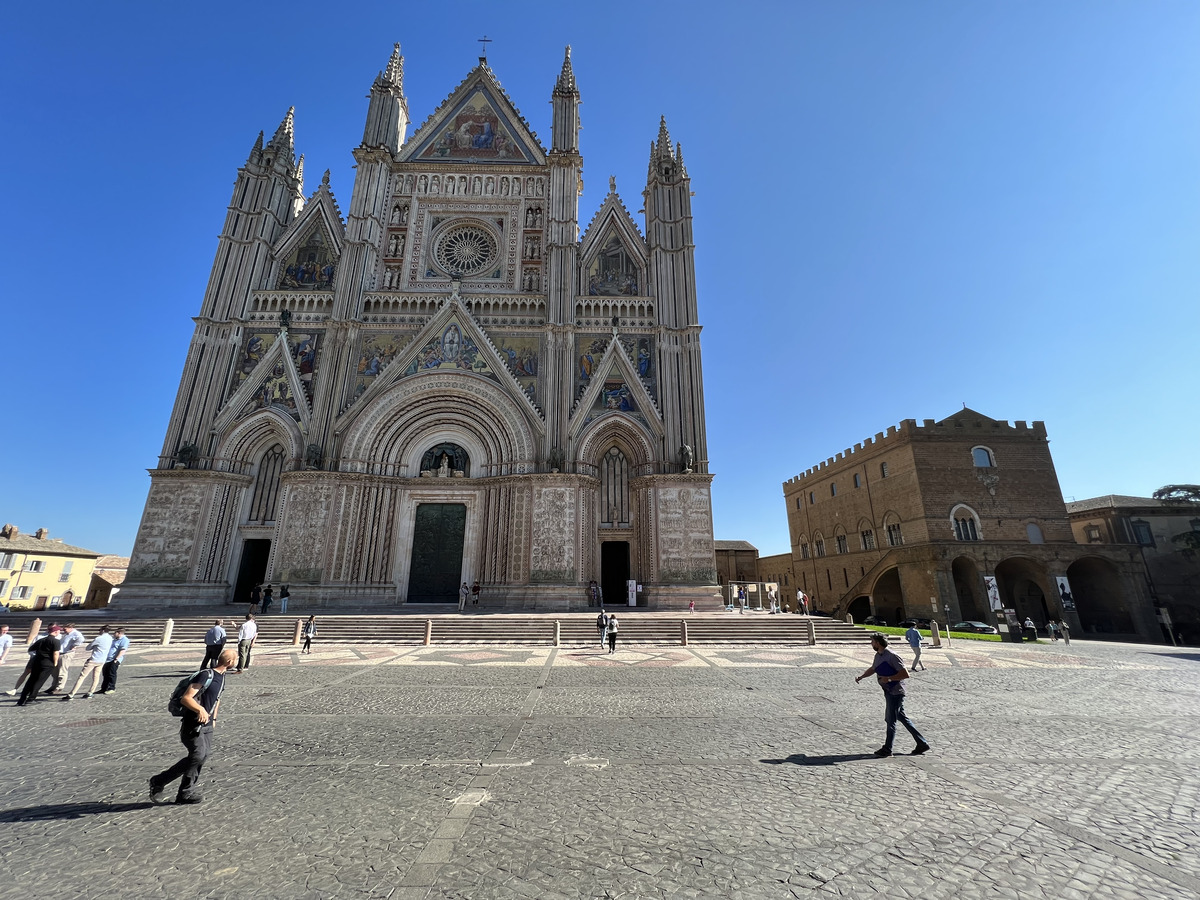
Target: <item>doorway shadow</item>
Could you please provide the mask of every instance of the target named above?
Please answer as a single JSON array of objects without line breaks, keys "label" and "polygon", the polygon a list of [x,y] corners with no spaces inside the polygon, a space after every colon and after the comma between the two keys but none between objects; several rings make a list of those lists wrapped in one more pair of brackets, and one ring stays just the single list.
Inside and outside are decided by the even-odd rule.
[{"label": "doorway shadow", "polygon": [[0,823],[12,823],[38,821],[79,819],[89,815],[126,812],[152,808],[155,804],[148,801],[126,803],[84,802],[42,805],[31,807],[6,810],[0,810]]},{"label": "doorway shadow", "polygon": [[876,758],[873,753],[814,755],[797,753],[783,759],[764,759],[760,762],[777,765],[788,763],[796,765],[811,766],[829,766],[843,763]]}]

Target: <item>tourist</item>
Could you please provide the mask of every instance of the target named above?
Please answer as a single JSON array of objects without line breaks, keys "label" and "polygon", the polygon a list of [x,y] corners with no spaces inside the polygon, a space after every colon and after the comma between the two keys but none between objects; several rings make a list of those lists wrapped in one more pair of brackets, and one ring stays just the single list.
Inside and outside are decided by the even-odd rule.
[{"label": "tourist", "polygon": [[695,611],[695,602],[694,598],[689,600],[689,612],[694,613]]},{"label": "tourist", "polygon": [[250,593],[250,601],[249,612],[254,613],[258,612],[262,595],[261,588],[258,584],[254,584]]},{"label": "tourist", "polygon": [[607,634],[610,655],[616,652],[615,651],[619,629],[619,624],[615,613],[608,616],[607,629]]},{"label": "tourist", "polygon": [[464,580],[461,585],[459,591],[459,598],[458,609],[459,613],[464,612],[467,600],[470,595],[470,588]]},{"label": "tourist", "polygon": [[251,663],[251,652],[257,637],[258,628],[252,613],[247,613],[245,620],[239,628],[238,637],[237,665],[236,672],[240,673],[244,670],[249,668]]},{"label": "tourist", "polygon": [[301,653],[311,654],[311,644],[312,640],[317,634],[317,627],[315,621],[315,615],[310,615],[302,630],[302,634],[304,641]]},{"label": "tourist", "polygon": [[262,596],[262,614],[265,615],[269,612],[269,607],[273,601],[273,589],[271,585],[267,584]]},{"label": "tourist", "polygon": [[591,580],[588,588],[589,606],[598,607],[602,605],[601,600],[601,591],[599,585],[595,580]]},{"label": "tourist", "polygon": [[911,755],[920,755],[929,750],[930,746],[907,716],[903,707],[905,692],[903,681],[910,676],[897,655],[888,649],[888,640],[883,634],[872,634],[871,641],[875,654],[872,666],[855,678],[856,684],[873,674],[884,692],[886,733],[885,743],[873,754],[878,757],[891,757],[897,721],[904,725],[917,743]]},{"label": "tourist", "polygon": [[1065,645],[1070,645],[1070,629],[1066,620],[1062,620],[1060,623],[1060,632]]},{"label": "tourist", "polygon": [[600,648],[603,648],[605,644],[608,622],[608,617],[602,607],[597,617],[596,626],[598,632]]},{"label": "tourist", "polygon": [[84,695],[83,699],[89,699],[97,689],[101,680],[103,667],[109,656],[113,641],[113,637],[109,632],[109,625],[103,625],[98,635],[89,643],[85,649],[89,654],[73,687],[61,700],[65,702],[71,700],[82,685],[90,673],[92,677],[91,687]]},{"label": "tourist", "polygon": [[[21,692],[22,685],[25,684],[33,669],[33,644],[30,644],[27,648],[28,657],[25,665],[20,676],[19,676],[13,689],[5,692],[6,696],[15,696]],[[60,631],[58,625],[52,624],[48,630],[47,634],[57,637]]]},{"label": "tourist", "polygon": [[922,638],[920,633],[915,623],[908,628],[905,634],[905,638],[915,654],[911,670],[916,671],[918,666],[923,670],[926,668],[921,661],[921,654],[922,648],[921,644]]},{"label": "tourist", "polygon": [[213,627],[207,631],[204,638],[206,651],[201,668],[207,668],[216,662],[224,648],[227,640],[227,633],[223,626],[223,620],[218,618],[215,622]]},{"label": "tourist", "polygon": [[226,671],[235,662],[235,653],[231,648],[222,652],[215,667],[197,672],[179,700],[184,710],[181,720],[180,739],[188,751],[186,756],[170,768],[149,779],[151,802],[159,803],[167,786],[176,779],[181,779],[175,802],[179,804],[197,804],[203,800],[197,788],[202,768],[211,750],[213,733]]},{"label": "tourist", "polygon": [[130,644],[130,640],[125,635],[125,627],[118,626],[114,633],[114,639],[107,658],[102,670],[102,680],[101,689],[96,693],[105,694],[116,693],[117,676],[119,667]]},{"label": "tourist", "polygon": [[475,580],[472,586],[471,591],[473,597],[472,602],[472,606],[478,606],[481,592],[481,586],[479,581]]},{"label": "tourist", "polygon": [[[29,648],[29,662],[21,678],[26,680],[24,689],[17,703],[18,706],[23,706],[35,699],[43,684],[52,674],[58,665],[60,652],[59,629],[55,625],[46,635],[33,643]],[[18,686],[22,683],[19,679]]]},{"label": "tourist", "polygon": [[85,642],[85,638],[72,622],[66,625],[59,634],[60,646],[59,662],[52,679],[51,688],[45,693],[50,694],[57,694],[62,686],[67,682],[70,665],[77,647]]},{"label": "tourist", "polygon": [[13,644],[13,639],[9,632],[9,625],[0,625],[0,666],[4,663],[10,651]]},{"label": "tourist", "polygon": [[288,603],[290,595],[288,584],[281,584],[279,599],[280,607],[280,614],[286,614],[288,609]]}]

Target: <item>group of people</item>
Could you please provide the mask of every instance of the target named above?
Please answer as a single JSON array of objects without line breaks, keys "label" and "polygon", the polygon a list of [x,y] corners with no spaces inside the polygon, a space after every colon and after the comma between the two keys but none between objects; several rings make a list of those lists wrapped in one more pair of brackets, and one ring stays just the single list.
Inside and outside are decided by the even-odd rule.
[{"label": "group of people", "polygon": [[470,588],[464,580],[461,585],[459,591],[459,601],[458,608],[459,612],[464,612],[469,598],[472,606],[478,606],[481,590],[481,585],[477,579]]},{"label": "group of people", "polygon": [[[119,668],[130,645],[123,626],[102,625],[97,635],[89,641],[74,623],[51,623],[44,634],[37,637],[28,647],[28,660],[13,689],[6,692],[8,696],[19,696],[17,706],[25,706],[42,696],[60,695],[62,701],[72,701],[90,674],[91,684],[82,699],[89,699],[95,694],[115,694]],[[64,690],[77,650],[82,647],[86,658],[79,674],[70,690]],[[0,663],[4,662],[11,651],[13,639],[6,624],[0,627]],[[48,680],[51,687],[42,691]]]},{"label": "group of people", "polygon": [[606,613],[602,608],[597,618],[596,623],[601,649],[607,644],[609,654],[615,653],[616,646],[619,629],[619,623],[615,613]]},{"label": "group of people", "polygon": [[[274,599],[273,587],[270,583],[263,585],[255,585],[251,590],[250,594],[249,613],[258,613],[261,607],[261,614],[266,615]],[[290,596],[289,584],[282,584],[279,593],[279,614],[287,614],[288,604]]]},{"label": "group of people", "polygon": [[[1064,620],[1049,619],[1047,624],[1046,630],[1052,642],[1056,642],[1061,637],[1068,646],[1070,643],[1070,629],[1068,623]],[[1031,640],[1036,639],[1038,629],[1031,617],[1027,616],[1022,625],[1025,631],[1032,634]]]}]

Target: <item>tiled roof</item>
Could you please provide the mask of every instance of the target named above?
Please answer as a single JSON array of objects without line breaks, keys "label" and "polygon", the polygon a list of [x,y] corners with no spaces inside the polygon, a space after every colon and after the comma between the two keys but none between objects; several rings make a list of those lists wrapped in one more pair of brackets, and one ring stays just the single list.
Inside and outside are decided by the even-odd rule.
[{"label": "tiled roof", "polygon": [[716,540],[714,543],[716,550],[728,550],[751,551],[757,552],[757,548],[748,542],[735,540],[729,541]]},{"label": "tiled roof", "polygon": [[1099,509],[1131,507],[1161,507],[1169,504],[1157,499],[1124,495],[1104,495],[1104,496],[1065,503],[1068,513],[1082,512]]},{"label": "tiled roof", "polygon": [[19,534],[14,537],[5,537],[0,534],[0,553],[10,552],[23,554],[46,555],[75,556],[99,558],[102,554],[83,548],[63,543],[53,539],[40,539],[31,535]]}]

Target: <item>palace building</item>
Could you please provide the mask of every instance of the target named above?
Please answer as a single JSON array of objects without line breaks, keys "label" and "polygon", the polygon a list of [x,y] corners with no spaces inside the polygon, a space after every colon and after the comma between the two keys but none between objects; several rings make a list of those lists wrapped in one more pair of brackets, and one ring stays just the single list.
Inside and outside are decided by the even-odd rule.
[{"label": "palace building", "polygon": [[642,228],[632,219],[614,184],[580,237],[580,97],[568,50],[552,92],[551,148],[546,150],[483,59],[411,136],[399,45],[372,85],[348,213],[344,218],[326,178],[307,198],[293,140],[292,109],[267,142],[261,133],[238,175],[171,416],[121,595],[122,606],[244,602],[255,582],[285,582],[306,605],[351,606],[454,602],[460,583],[481,582],[483,605],[565,609],[585,604],[590,580],[601,582],[606,602],[625,602],[628,581],[642,585],[636,602],[650,608],[676,608],[717,594],[688,171],[663,121],[650,145]]}]

